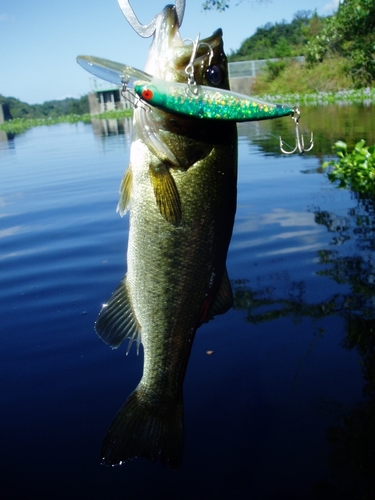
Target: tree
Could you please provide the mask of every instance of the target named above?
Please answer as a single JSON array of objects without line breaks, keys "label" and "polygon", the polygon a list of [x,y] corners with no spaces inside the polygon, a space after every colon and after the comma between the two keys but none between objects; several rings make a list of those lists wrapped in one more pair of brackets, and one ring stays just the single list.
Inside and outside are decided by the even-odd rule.
[{"label": "tree", "polygon": [[215,10],[223,11],[229,8],[229,4],[230,0],[205,0],[203,4],[203,9],[206,10],[217,9]]},{"label": "tree", "polygon": [[311,37],[310,32],[310,25],[312,22],[316,23],[317,13],[310,11],[298,11],[290,24],[284,20],[274,24],[270,23],[258,28],[254,34],[243,42],[238,50],[230,54],[229,61],[291,57],[303,55],[307,41]]},{"label": "tree", "polygon": [[344,0],[339,5],[337,13],[334,16],[326,18],[321,32],[307,45],[307,60],[313,64],[322,60],[330,54],[339,54],[348,59],[350,72],[355,85],[359,87],[369,85],[375,78],[375,4],[374,0]]},{"label": "tree", "polygon": [[[211,10],[213,9],[222,12],[229,8],[230,4],[230,0],[205,0],[202,5],[204,10]],[[243,1],[239,0],[237,4],[235,5],[237,5]],[[258,0],[259,2],[263,2],[265,0]]]}]

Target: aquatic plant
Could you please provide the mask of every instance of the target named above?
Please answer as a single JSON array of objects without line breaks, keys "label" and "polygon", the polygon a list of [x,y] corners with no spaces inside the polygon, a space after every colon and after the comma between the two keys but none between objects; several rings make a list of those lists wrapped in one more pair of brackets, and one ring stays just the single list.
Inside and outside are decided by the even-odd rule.
[{"label": "aquatic plant", "polygon": [[338,188],[349,188],[358,193],[366,195],[375,196],[375,145],[370,147],[365,147],[365,141],[361,139],[354,147],[353,152],[348,152],[347,145],[344,141],[339,141],[335,143],[336,153],[339,159],[338,161],[332,160],[328,161],[323,164],[323,168],[328,169],[328,178],[333,182],[339,182]]},{"label": "aquatic plant", "polygon": [[363,104],[367,106],[375,103],[375,88],[369,87],[359,89],[346,89],[329,92],[301,93],[274,94],[268,95],[261,95],[260,98],[269,102],[292,103],[296,105],[314,105],[318,106],[332,104],[344,105],[349,104]]}]

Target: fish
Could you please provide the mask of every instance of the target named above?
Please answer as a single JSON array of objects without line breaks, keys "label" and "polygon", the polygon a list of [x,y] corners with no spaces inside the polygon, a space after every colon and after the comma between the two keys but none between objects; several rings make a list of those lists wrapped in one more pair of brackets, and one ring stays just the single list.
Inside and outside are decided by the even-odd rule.
[{"label": "fish", "polygon": [[[143,373],[139,383],[119,411],[105,435],[100,454],[102,465],[115,466],[141,456],[175,469],[182,463],[184,443],[183,383],[195,335],[198,328],[219,314],[227,312],[233,304],[233,295],[226,267],[226,259],[235,220],[237,189],[237,125],[230,121],[213,121],[208,123],[197,118],[170,113],[148,104],[138,106],[134,111],[130,161],[120,187],[120,198],[117,209],[121,216],[130,211],[126,275],[101,310],[95,325],[96,332],[105,343],[116,349],[129,338],[128,351],[132,343],[143,347]],[[198,85],[213,86],[211,73],[215,72],[214,84],[219,89],[229,89],[227,59],[224,52],[222,29],[217,30],[197,46],[183,41],[180,35],[175,6],[167,6],[156,17],[155,31],[144,72],[168,82],[186,83],[186,68],[191,62],[193,52],[194,77]],[[206,48],[210,46],[210,58]]]}]

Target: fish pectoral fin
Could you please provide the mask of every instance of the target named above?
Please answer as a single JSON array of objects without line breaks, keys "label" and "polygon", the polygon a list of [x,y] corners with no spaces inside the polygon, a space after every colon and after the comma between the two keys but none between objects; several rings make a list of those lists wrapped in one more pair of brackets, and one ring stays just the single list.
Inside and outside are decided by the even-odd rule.
[{"label": "fish pectoral fin", "polygon": [[127,354],[134,340],[137,342],[137,355],[139,352],[139,345],[141,342],[141,330],[130,301],[126,283],[126,276],[115,290],[107,303],[103,305],[95,324],[95,329],[98,335],[103,341],[114,349],[118,348],[127,337],[129,340],[129,344],[127,350]]},{"label": "fish pectoral fin", "polygon": [[168,168],[164,164],[150,165],[150,177],[155,196],[156,202],[162,216],[169,222],[174,225],[178,225],[181,220],[182,215],[181,200],[174,180]]},{"label": "fish pectoral fin", "polygon": [[202,320],[202,323],[207,322],[212,319],[214,316],[226,313],[233,305],[233,294],[227,271],[225,268],[221,283],[213,301],[206,315]]},{"label": "fish pectoral fin", "polygon": [[120,198],[117,207],[117,212],[119,212],[122,217],[127,212],[130,202],[132,187],[132,178],[133,178],[131,166],[130,164],[125,173],[120,186]]}]

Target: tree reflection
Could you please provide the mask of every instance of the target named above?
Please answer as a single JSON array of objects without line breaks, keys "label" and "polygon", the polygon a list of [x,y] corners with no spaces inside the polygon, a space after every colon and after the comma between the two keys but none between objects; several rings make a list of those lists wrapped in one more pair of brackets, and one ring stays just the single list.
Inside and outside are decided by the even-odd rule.
[{"label": "tree reflection", "polygon": [[344,216],[318,209],[313,210],[317,224],[324,225],[332,236],[329,247],[317,252],[318,268],[317,275],[328,277],[343,286],[343,292],[335,294],[320,303],[311,303],[306,298],[305,284],[301,282],[292,282],[287,291],[280,297],[272,286],[251,288],[249,282],[239,280],[233,284],[235,308],[247,311],[247,320],[254,324],[290,316],[297,322],[306,316],[314,320],[333,315],[340,315],[345,320],[345,335],[342,345],[349,350],[356,349],[360,356],[365,383],[362,401],[350,410],[342,411],[338,422],[327,430],[327,438],[332,447],[330,476],[314,486],[314,497],[328,499],[366,499],[375,498],[375,266],[373,254],[375,247],[375,200],[353,195],[358,204]]},{"label": "tree reflection", "polygon": [[362,359],[362,367],[366,383],[364,389],[364,400],[342,415],[339,423],[327,429],[327,440],[332,446],[332,451],[330,459],[331,467],[331,477],[317,484],[314,489],[317,498],[352,500],[354,499],[363,500],[374,498],[375,492],[375,476],[374,472],[375,462],[375,330],[375,320],[363,318],[359,316],[351,316],[346,323],[346,337],[344,341],[344,347],[351,349],[356,348]]},{"label": "tree reflection", "polygon": [[[372,108],[363,104],[342,105],[306,106],[302,102],[301,107],[300,132],[305,136],[305,141],[307,145],[312,131],[314,135],[314,149],[305,157],[314,156],[322,160],[328,154],[332,154],[332,146],[338,139],[345,140],[349,148],[353,147],[359,140],[365,139],[367,144],[375,144],[375,129],[373,125],[374,118]],[[243,123],[238,125],[239,136],[248,138],[249,142],[258,146],[267,154],[277,156],[281,155],[278,138],[281,136],[285,142],[291,145],[295,145],[295,137],[294,122],[289,118],[278,119],[252,123]]]}]

